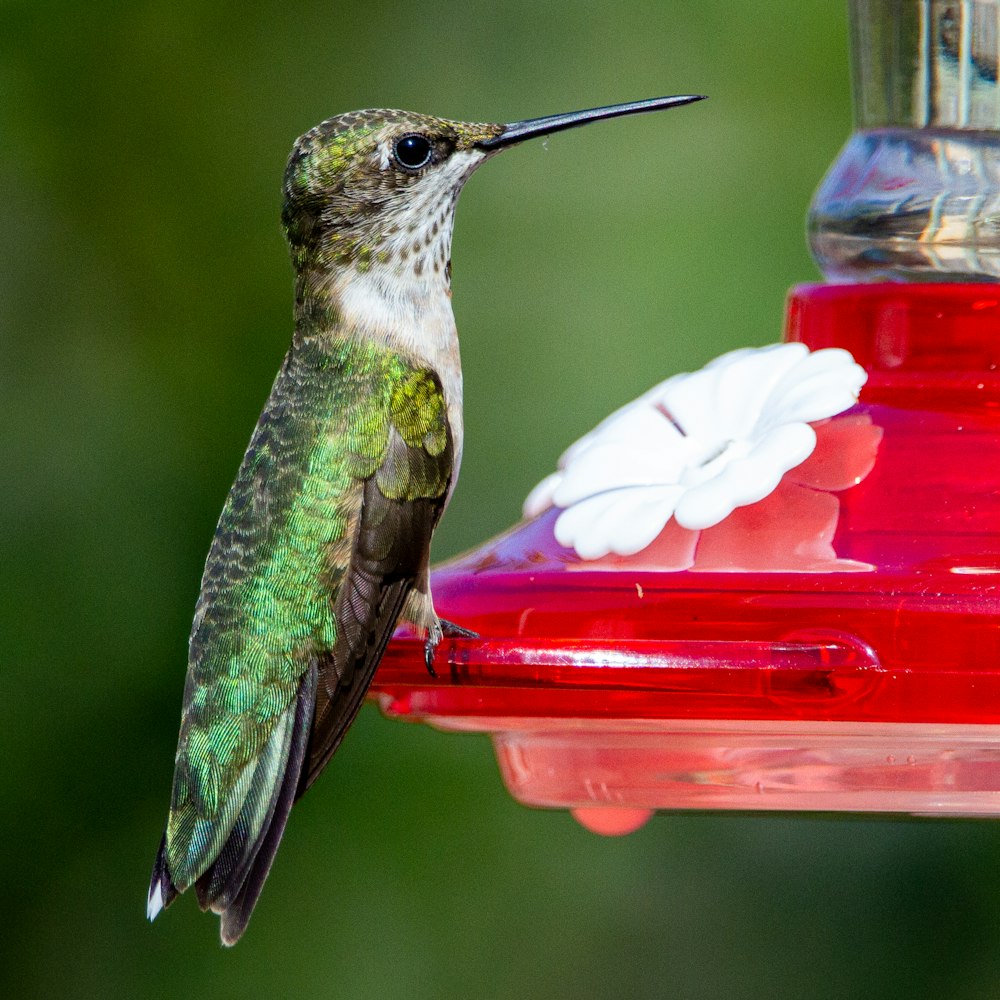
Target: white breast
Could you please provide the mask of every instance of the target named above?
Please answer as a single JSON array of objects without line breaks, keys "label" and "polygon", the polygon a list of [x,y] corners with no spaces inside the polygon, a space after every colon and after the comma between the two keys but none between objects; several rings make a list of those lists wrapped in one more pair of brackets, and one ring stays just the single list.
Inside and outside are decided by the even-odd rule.
[{"label": "white breast", "polygon": [[456,480],[461,459],[463,440],[462,396],[463,388],[458,338],[446,279],[433,273],[417,277],[409,270],[409,277],[402,280],[389,266],[376,266],[365,272],[342,275],[334,294],[345,326],[388,347],[436,372],[441,380],[454,444],[454,469],[452,484]]}]

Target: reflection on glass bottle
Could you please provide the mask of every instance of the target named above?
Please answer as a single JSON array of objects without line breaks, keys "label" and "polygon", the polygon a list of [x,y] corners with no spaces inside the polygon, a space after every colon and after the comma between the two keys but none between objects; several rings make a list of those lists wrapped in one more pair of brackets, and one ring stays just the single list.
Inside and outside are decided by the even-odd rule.
[{"label": "reflection on glass bottle", "polygon": [[815,195],[808,220],[813,255],[828,279],[841,282],[895,280],[1000,280],[1000,41],[1000,3],[996,0],[851,0],[854,62],[853,73],[856,130]]}]

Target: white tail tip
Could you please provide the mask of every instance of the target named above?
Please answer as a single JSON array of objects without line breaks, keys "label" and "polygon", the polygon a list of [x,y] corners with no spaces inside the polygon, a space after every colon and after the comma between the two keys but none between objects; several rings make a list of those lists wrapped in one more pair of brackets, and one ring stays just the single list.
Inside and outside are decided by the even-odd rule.
[{"label": "white tail tip", "polygon": [[148,897],[147,906],[147,918],[151,922],[156,918],[163,908],[163,899],[161,885],[158,879],[155,884],[151,889]]}]

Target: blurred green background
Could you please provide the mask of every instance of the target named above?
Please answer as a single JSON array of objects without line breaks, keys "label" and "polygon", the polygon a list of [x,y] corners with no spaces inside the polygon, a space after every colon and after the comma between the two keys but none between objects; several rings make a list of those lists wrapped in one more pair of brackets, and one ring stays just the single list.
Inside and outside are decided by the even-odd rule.
[{"label": "blurred green background", "polygon": [[661,815],[629,838],[605,840],[579,829],[566,814],[522,809],[503,792],[488,740],[391,723],[367,708],[322,781],[298,806],[248,934],[233,952],[220,949],[216,923],[185,897],[151,927],[144,921],[145,890],[167,805],[190,621],[203,561],[218,512],[290,336],[291,274],[277,219],[283,163],[295,136],[326,116],[356,107],[399,106],[459,118],[500,121],[673,92],[707,92],[711,101],[667,114],[602,124],[520,148],[486,167],[462,195],[454,243],[454,298],[466,369],[467,445],[461,483],[436,542],[435,557],[446,557],[504,528],[567,443],[653,382],[733,347],[778,339],[786,287],[816,275],[805,248],[802,220],[812,191],[850,129],[845,12],[840,0],[595,2],[279,3],[6,3],[0,3],[0,393],[3,664],[0,709],[0,995],[14,997],[767,997],[984,997],[998,994],[1000,824],[823,818]]}]

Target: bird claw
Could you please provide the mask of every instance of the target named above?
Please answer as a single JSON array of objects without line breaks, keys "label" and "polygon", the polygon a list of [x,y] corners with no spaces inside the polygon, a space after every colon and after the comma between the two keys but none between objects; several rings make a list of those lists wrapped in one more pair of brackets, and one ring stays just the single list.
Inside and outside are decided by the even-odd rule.
[{"label": "bird claw", "polygon": [[465,638],[479,638],[480,634],[472,630],[467,629],[454,623],[444,619],[439,619],[440,625],[443,635],[450,637]]},{"label": "bird claw", "polygon": [[443,637],[478,638],[479,633],[467,629],[445,619],[436,619],[434,623],[428,630],[428,634],[425,643],[425,666],[431,677],[436,678],[437,674],[433,664],[436,649]]}]

